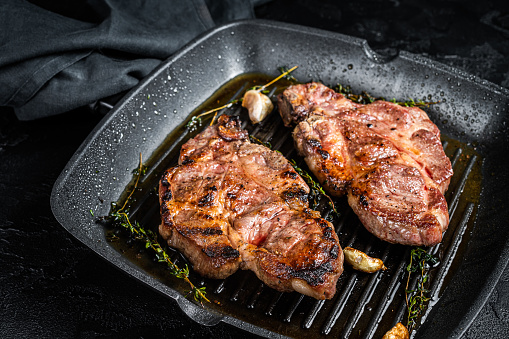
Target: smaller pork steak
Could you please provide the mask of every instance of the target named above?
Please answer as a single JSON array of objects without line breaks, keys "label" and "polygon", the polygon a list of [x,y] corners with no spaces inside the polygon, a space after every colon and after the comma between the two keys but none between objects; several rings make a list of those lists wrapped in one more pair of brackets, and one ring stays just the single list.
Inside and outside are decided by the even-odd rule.
[{"label": "smaller pork steak", "polygon": [[209,278],[226,278],[239,268],[252,270],[265,284],[277,290],[286,292],[295,291],[320,299],[332,298],[335,293],[336,283],[343,269],[343,254],[336,234],[331,224],[320,217],[319,213],[308,208],[307,196],[310,189],[285,158],[279,153],[249,141],[247,132],[241,129],[238,117],[221,116],[217,124],[208,128],[182,146],[178,165],[167,170],[160,181],[159,192],[162,223],[159,228],[160,233],[170,246],[177,248],[189,259],[195,271]]},{"label": "smaller pork steak", "polygon": [[355,103],[322,84],[313,82],[288,87],[278,98],[278,107],[283,120],[287,126],[297,123],[293,136],[298,153],[305,157],[307,165],[330,194],[336,196],[348,195],[348,202],[367,230],[382,239],[392,243],[430,246],[440,242],[449,222],[447,205],[443,195],[449,184],[452,173],[451,163],[445,154],[440,141],[440,132],[423,110],[415,107],[404,107],[385,101],[378,101],[365,105]]}]

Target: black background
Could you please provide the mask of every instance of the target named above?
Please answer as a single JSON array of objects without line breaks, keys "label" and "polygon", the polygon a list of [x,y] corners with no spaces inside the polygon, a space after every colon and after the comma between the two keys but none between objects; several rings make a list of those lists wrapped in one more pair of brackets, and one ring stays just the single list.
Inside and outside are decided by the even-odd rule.
[{"label": "black background", "polygon": [[[54,117],[27,122],[19,122],[10,109],[0,107],[0,337],[49,337],[53,338],[126,337],[238,338],[255,336],[225,324],[209,327],[197,325],[183,314],[173,301],[164,297],[112,267],[70,236],[55,220],[50,209],[49,199],[53,183],[74,152],[92,129],[100,122],[102,115],[96,111],[85,107]],[[338,1],[308,1],[276,0],[256,8],[256,17],[300,24],[342,33],[366,39],[372,47],[384,53],[392,53],[398,49],[424,55],[430,58],[461,69],[509,89],[509,2],[481,1],[354,1],[350,3]],[[466,333],[465,338],[505,338],[509,330],[509,271],[507,268],[488,301]]]}]

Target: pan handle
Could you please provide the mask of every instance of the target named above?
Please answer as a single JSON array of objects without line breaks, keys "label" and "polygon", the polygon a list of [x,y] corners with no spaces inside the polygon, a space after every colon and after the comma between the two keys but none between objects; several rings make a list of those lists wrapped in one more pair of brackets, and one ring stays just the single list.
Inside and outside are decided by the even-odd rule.
[{"label": "pan handle", "polygon": [[216,314],[211,313],[209,310],[183,297],[178,297],[177,302],[184,313],[188,316],[193,320],[198,323],[205,326],[213,326],[218,324],[223,318],[223,316]]}]

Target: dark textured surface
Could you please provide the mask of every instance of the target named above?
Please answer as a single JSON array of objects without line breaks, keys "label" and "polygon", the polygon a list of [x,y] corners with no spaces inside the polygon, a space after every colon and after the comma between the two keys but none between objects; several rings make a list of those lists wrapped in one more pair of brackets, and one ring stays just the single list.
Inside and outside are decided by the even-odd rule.
[{"label": "dark textured surface", "polygon": [[[100,120],[99,116],[82,109],[52,118],[31,122],[18,122],[10,111],[2,109],[0,113],[0,256],[0,337],[76,337],[83,338],[107,336],[120,337],[152,337],[156,335],[195,338],[223,338],[250,337],[247,333],[224,324],[213,327],[199,326],[187,318],[171,299],[165,298],[115,269],[71,237],[57,222],[50,211],[49,198],[53,183],[71,156],[87,135]],[[350,4],[338,4],[334,1],[323,2],[322,7],[307,5],[302,1],[274,1],[256,10],[259,17],[297,23],[344,33],[367,39],[371,46],[389,52],[394,48],[418,53],[466,71],[509,88],[509,6],[492,2],[435,3],[431,2],[391,3],[380,4],[374,1],[362,1]],[[509,270],[506,270],[487,303],[466,333],[465,338],[505,338],[509,330]]]}]

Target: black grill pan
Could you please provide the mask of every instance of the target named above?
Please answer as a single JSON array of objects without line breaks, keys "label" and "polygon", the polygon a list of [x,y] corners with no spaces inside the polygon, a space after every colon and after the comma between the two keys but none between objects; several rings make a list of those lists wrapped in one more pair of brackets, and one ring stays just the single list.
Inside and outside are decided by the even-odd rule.
[{"label": "black grill pan", "polygon": [[[452,161],[455,173],[446,196],[451,216],[451,223],[443,242],[430,250],[440,258],[441,264],[431,271],[430,293],[433,299],[414,336],[419,338],[460,337],[483,306],[505,266],[509,255],[507,220],[508,161],[505,155],[508,149],[509,91],[478,78],[418,56],[401,51],[397,57],[386,58],[373,52],[365,41],[330,32],[261,20],[249,20],[221,26],[196,39],[165,62],[115,106],[84,142],[59,177],[52,192],[51,204],[54,215],[69,232],[101,256],[122,270],[176,301],[185,313],[200,324],[213,325],[222,321],[265,337],[380,337],[398,321],[404,321],[406,309],[404,301],[405,269],[409,256],[409,247],[386,244],[367,233],[342,199],[337,202],[342,215],[334,222],[342,246],[352,246],[384,260],[388,270],[370,275],[356,272],[347,267],[338,282],[338,293],[331,301],[319,301],[293,293],[280,293],[266,287],[250,272],[239,272],[224,281],[207,280],[192,274],[193,281],[206,286],[210,297],[219,302],[200,306],[184,297],[186,286],[148,259],[135,259],[138,248],[109,243],[105,238],[109,230],[96,222],[95,216],[109,214],[110,201],[118,201],[132,180],[131,170],[137,167],[140,151],[150,164],[150,171],[145,177],[132,209],[133,217],[146,227],[156,227],[159,221],[157,197],[153,190],[164,168],[174,164],[180,147],[192,134],[183,127],[190,114],[210,98],[222,94],[216,92],[234,78],[247,73],[263,73],[273,77],[278,75],[277,67],[299,65],[294,74],[301,81],[318,80],[331,85],[338,83],[351,86],[354,91],[366,91],[373,95],[402,100],[410,98],[442,102],[425,110],[442,131],[444,149]],[[286,156],[301,161],[293,150],[290,130],[284,128],[276,113],[256,127],[247,122],[245,111],[232,109],[224,113],[240,115],[246,128],[262,141],[269,141]],[[186,260],[173,251],[172,259],[180,265]],[[244,87],[238,85],[238,90],[231,98],[240,96]]]}]

